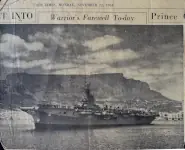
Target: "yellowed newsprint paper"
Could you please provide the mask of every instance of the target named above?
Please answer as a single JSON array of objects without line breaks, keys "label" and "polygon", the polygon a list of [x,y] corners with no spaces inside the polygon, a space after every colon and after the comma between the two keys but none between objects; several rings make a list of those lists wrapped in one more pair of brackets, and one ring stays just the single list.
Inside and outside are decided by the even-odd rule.
[{"label": "yellowed newsprint paper", "polygon": [[164,0],[0,0],[0,133],[1,147],[5,149],[50,150],[94,150],[159,149],[184,149],[184,129],[183,112],[184,86],[183,63],[184,48],[183,27],[185,20],[185,0]]}]

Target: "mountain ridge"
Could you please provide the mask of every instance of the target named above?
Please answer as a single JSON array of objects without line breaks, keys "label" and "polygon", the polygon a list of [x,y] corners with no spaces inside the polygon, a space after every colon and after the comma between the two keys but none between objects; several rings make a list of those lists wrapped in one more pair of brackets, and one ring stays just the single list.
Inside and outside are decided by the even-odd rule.
[{"label": "mountain ridge", "polygon": [[[182,109],[181,102],[176,101],[168,98],[164,96],[160,93],[154,90],[151,90],[149,84],[145,82],[139,80],[129,79],[125,77],[122,73],[106,73],[102,74],[80,75],[56,75],[38,74],[18,73],[8,74],[5,80],[0,82],[1,88],[0,92],[1,96],[1,102],[5,104],[14,103],[21,106],[23,102],[25,106],[26,105],[33,105],[43,100],[47,101],[51,101],[62,102],[73,104],[81,99],[83,93],[82,89],[86,81],[91,83],[90,86],[92,92],[98,102],[102,102],[107,101],[111,104],[119,103],[121,105],[125,106],[131,103],[133,107],[146,108],[150,108],[159,111],[175,112]],[[2,89],[2,84],[6,83]],[[11,91],[7,91],[8,88]]]}]

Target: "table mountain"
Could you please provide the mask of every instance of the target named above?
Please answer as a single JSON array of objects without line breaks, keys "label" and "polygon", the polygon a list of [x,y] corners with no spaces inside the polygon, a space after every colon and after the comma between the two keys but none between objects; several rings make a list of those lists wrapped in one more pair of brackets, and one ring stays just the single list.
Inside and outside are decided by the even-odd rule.
[{"label": "table mountain", "polygon": [[112,105],[120,105],[123,107],[131,107],[148,108],[152,109],[156,111],[162,111],[173,112],[178,111],[182,109],[182,104],[178,101],[172,100],[164,96],[160,93],[150,89],[149,85],[145,82],[137,80],[125,78],[121,73],[100,74],[84,75],[46,75],[36,74],[18,73],[7,75],[6,80],[0,82],[0,96],[2,104],[12,104],[28,106],[36,104],[42,101],[55,102],[73,104],[81,100],[83,93],[83,89],[85,82],[85,80],[90,83],[90,87],[92,92],[96,99],[96,103],[103,104],[104,102],[109,103]]}]

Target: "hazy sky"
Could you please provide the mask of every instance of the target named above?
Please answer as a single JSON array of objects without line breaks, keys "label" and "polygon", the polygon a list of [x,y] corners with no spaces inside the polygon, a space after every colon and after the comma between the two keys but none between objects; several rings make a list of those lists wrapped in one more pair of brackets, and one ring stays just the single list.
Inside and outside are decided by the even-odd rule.
[{"label": "hazy sky", "polygon": [[183,100],[183,30],[182,26],[102,26],[90,25],[86,26],[82,25],[1,25],[0,28],[1,32],[0,39],[0,69],[2,78],[6,76],[6,74],[14,72],[42,73],[59,74],[80,74],[120,72],[126,77],[147,82],[151,88],[162,93],[166,97],[177,100]]}]

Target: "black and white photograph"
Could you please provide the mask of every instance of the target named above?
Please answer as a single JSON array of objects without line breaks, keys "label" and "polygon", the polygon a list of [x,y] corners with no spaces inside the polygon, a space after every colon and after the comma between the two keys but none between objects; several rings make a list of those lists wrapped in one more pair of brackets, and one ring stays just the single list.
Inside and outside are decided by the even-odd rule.
[{"label": "black and white photograph", "polygon": [[65,150],[112,150],[135,149],[160,149],[183,148],[184,138],[183,107],[184,88],[183,83],[183,26],[179,25],[101,25],[59,24],[55,25],[51,24],[5,24],[0,26],[0,139],[3,146],[9,149]]}]

